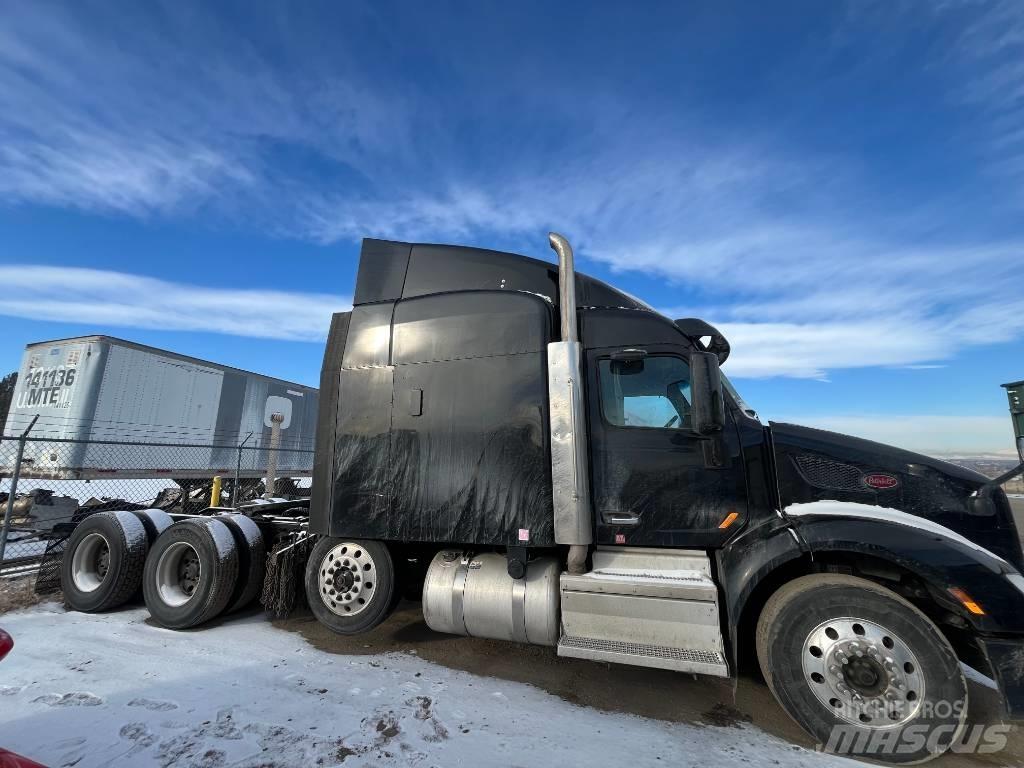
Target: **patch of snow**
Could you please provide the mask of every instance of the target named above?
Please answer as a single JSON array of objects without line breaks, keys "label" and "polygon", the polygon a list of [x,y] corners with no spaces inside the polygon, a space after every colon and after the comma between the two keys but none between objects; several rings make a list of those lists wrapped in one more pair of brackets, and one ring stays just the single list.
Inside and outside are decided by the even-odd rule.
[{"label": "patch of snow", "polygon": [[956,542],[988,556],[1001,563],[1011,572],[1016,572],[1004,559],[973,542],[956,532],[931,520],[891,508],[860,503],[825,500],[813,502],[792,504],[785,509],[786,516],[832,516],[882,521],[926,531]]},{"label": "patch of snow", "polygon": [[143,607],[100,615],[67,613],[55,602],[0,617],[17,644],[3,664],[3,746],[48,765],[105,766],[264,766],[597,765],[664,766],[698,762],[704,768],[730,768],[735,765],[837,768],[856,763],[796,747],[746,724],[740,728],[670,723],[578,706],[527,685],[455,671],[407,654],[344,656],[319,651],[289,631],[275,628],[260,616],[245,617],[185,634],[148,625]]}]

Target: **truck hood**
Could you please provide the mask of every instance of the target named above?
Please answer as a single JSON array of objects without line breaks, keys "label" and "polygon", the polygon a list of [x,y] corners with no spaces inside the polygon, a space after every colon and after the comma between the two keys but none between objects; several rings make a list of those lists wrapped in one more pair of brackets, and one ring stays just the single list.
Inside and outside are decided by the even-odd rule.
[{"label": "truck hood", "polygon": [[990,501],[982,504],[975,499],[976,493],[989,479],[980,473],[931,457],[887,445],[842,434],[785,423],[770,423],[775,454],[781,506],[784,510],[791,505],[833,500],[897,510],[943,526],[1001,557],[1020,569],[1024,563],[1020,542],[1007,498],[1001,490],[991,495]]}]

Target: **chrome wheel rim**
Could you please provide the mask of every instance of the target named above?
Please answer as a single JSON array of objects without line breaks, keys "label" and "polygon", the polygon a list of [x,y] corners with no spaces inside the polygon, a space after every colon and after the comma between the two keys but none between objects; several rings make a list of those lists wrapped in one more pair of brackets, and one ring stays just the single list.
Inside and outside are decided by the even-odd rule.
[{"label": "chrome wheel rim", "polygon": [[194,595],[201,578],[201,565],[198,553],[191,545],[185,542],[175,542],[169,546],[160,554],[155,571],[157,592],[164,603],[172,607],[178,607],[188,602]]},{"label": "chrome wheel rim", "polygon": [[339,616],[353,616],[363,611],[370,603],[375,592],[377,579],[375,562],[362,546],[351,542],[342,542],[329,550],[322,559],[319,568],[319,588],[322,601],[329,610]]},{"label": "chrome wheel rim", "polygon": [[110,551],[109,542],[102,534],[94,532],[84,537],[75,550],[72,560],[72,580],[76,588],[82,592],[92,592],[99,588],[103,582],[109,570],[109,555]]},{"label": "chrome wheel rim", "polygon": [[845,617],[822,622],[809,633],[802,647],[802,668],[806,683],[819,701],[836,716],[843,720],[869,729],[885,729],[903,726],[918,714],[925,696],[925,681],[918,659],[907,643],[895,633],[876,623],[865,619]]}]

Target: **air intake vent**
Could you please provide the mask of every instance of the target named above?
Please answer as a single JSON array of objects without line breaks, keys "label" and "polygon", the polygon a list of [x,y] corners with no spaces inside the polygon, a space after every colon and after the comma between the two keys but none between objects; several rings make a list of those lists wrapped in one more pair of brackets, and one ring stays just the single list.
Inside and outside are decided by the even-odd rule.
[{"label": "air intake vent", "polygon": [[816,487],[824,489],[863,492],[867,490],[862,483],[862,472],[853,466],[832,460],[809,454],[803,454],[793,458],[800,473],[808,483]]}]

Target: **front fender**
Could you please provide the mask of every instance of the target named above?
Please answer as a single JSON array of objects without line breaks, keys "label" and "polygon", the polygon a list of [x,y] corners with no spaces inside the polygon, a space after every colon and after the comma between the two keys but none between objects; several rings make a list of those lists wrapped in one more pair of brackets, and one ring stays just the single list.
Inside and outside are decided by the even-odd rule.
[{"label": "front fender", "polygon": [[[955,532],[931,521],[869,505],[840,504],[832,506],[822,503],[794,506],[814,509],[787,509],[787,515],[810,550],[813,558],[829,552],[858,553],[888,561],[918,575],[932,588],[935,597],[947,607],[964,616],[978,633],[1024,633],[1024,591],[1014,583],[1024,584],[1015,568],[1002,558],[964,538]],[[948,592],[952,588],[960,588],[984,609],[984,615],[971,614]]]},{"label": "front fender", "polygon": [[805,555],[805,549],[793,528],[785,519],[779,516],[772,516],[763,520],[760,524],[747,528],[716,553],[717,572],[724,601],[726,637],[729,643],[731,660],[734,669],[738,651],[738,631],[743,612],[751,595],[768,575]]}]

